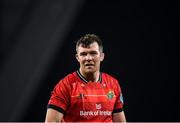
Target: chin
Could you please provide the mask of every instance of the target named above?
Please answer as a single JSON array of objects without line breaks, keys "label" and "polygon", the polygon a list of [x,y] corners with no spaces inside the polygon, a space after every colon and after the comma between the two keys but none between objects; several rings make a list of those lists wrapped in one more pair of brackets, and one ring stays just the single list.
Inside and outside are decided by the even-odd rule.
[{"label": "chin", "polygon": [[97,71],[90,69],[89,69],[84,71],[87,73],[93,73]]}]

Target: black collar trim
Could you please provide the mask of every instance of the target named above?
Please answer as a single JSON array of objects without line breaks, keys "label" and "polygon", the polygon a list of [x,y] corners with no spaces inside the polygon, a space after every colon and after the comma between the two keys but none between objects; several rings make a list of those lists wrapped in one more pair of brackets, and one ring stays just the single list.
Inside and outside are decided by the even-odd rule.
[{"label": "black collar trim", "polygon": [[[88,80],[81,74],[79,70],[76,71],[76,72],[78,76],[79,76],[81,80],[87,83],[88,83]],[[99,77],[98,81],[101,83],[102,82],[101,71]]]}]

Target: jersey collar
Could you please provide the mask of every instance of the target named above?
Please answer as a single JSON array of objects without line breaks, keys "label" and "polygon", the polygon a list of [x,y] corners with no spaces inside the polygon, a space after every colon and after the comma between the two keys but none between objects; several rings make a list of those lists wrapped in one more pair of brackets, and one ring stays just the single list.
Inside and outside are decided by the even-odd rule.
[{"label": "jersey collar", "polygon": [[[81,74],[79,70],[76,71],[76,72],[80,79],[86,83],[88,83],[88,80]],[[100,82],[101,84],[102,80],[101,71],[99,77],[98,82]]]}]

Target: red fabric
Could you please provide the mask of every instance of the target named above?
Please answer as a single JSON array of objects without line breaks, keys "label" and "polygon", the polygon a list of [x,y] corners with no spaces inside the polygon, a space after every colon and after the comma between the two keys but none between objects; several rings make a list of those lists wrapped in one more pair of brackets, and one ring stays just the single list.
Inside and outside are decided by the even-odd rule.
[{"label": "red fabric", "polygon": [[112,122],[112,114],[113,110],[122,109],[123,107],[123,103],[120,99],[121,91],[121,89],[117,80],[109,75],[104,73],[101,73],[102,81],[100,82],[88,82],[88,83],[82,80],[80,76],[75,71],[74,73],[70,74],[63,79],[57,84],[52,92],[52,94],[48,104],[58,106],[56,107],[62,108],[65,112],[63,119],[64,121],[69,122]]}]

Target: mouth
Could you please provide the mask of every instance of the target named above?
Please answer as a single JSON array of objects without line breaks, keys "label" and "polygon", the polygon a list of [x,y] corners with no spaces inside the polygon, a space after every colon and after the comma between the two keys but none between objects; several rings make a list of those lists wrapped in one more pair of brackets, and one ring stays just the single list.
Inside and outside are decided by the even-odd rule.
[{"label": "mouth", "polygon": [[94,66],[94,64],[85,64],[85,66],[88,66],[86,67],[90,66]]}]

